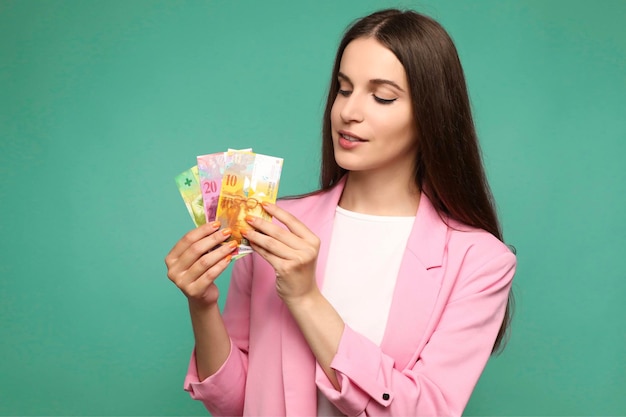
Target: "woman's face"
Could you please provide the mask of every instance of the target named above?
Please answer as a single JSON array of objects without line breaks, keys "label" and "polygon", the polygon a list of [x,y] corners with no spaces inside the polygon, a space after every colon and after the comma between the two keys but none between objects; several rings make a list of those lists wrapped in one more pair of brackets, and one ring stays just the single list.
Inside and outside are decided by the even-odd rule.
[{"label": "woman's face", "polygon": [[407,78],[404,67],[393,53],[373,38],[357,38],[349,43],[342,56],[338,77],[339,90],[331,111],[331,125],[335,159],[342,168],[354,172],[382,173],[395,176],[412,175],[417,143],[415,128]]}]

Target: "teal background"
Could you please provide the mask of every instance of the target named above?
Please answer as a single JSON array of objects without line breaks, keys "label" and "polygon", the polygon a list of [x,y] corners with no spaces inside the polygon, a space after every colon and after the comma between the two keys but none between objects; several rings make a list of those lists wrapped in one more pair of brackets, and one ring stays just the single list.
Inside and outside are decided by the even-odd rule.
[{"label": "teal background", "polygon": [[193,341],[184,297],[167,278],[163,258],[176,241],[193,226],[174,183],[173,176],[195,164],[195,155],[251,145],[256,151],[285,158],[281,196],[315,189],[318,177],[320,121],[335,48],[346,25],[355,18],[387,6],[411,7],[437,18],[453,35],[465,68],[486,165],[508,242],[517,248],[519,265],[514,287],[517,305],[511,340],[506,351],[488,364],[465,415],[626,415],[626,309],[623,302],[626,291],[626,168],[626,1],[320,1],[312,2],[246,1],[0,0],[0,415],[207,415],[203,407],[181,390]]}]

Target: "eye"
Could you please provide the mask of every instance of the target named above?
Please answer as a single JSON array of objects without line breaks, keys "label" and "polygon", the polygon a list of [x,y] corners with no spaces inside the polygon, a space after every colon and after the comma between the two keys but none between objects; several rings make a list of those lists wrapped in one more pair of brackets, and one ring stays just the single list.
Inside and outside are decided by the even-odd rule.
[{"label": "eye", "polygon": [[390,99],[386,99],[373,95],[375,101],[381,104],[390,104],[397,100],[397,98]]},{"label": "eye", "polygon": [[351,91],[349,90],[339,89],[338,92],[338,94],[344,97],[348,97],[351,93]]}]

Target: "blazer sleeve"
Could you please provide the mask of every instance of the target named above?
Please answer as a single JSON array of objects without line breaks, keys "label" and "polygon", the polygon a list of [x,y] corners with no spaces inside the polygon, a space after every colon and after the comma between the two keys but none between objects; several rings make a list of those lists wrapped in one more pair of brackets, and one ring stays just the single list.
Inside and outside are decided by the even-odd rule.
[{"label": "blazer sleeve", "polygon": [[318,369],[316,380],[319,389],[339,410],[349,416],[381,415],[398,416],[457,416],[461,415],[490,356],[494,342],[502,322],[516,265],[515,255],[507,250],[465,276],[459,276],[429,339],[413,364],[405,369],[397,369],[393,358],[387,355],[373,342],[346,326],[336,355],[330,366],[336,371],[342,390],[336,391],[325,375]]},{"label": "blazer sleeve", "polygon": [[201,401],[213,416],[234,416],[243,414],[245,394],[245,387],[248,365],[249,328],[250,314],[250,288],[252,265],[252,256],[248,255],[236,261],[232,274],[223,314],[224,321],[231,340],[231,351],[222,367],[214,374],[200,382],[197,372],[195,350],[192,354],[184,384],[184,389],[189,392],[192,398]]}]

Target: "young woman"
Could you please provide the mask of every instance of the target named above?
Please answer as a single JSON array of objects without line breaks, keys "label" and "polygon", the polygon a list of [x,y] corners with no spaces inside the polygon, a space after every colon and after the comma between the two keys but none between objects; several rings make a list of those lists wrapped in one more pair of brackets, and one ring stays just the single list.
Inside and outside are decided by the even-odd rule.
[{"label": "young woman", "polygon": [[193,398],[201,400],[213,415],[403,415],[461,415],[490,354],[499,347],[508,323],[508,297],[517,259],[504,243],[483,170],[462,69],[453,43],[439,23],[413,11],[384,10],[363,18],[349,28],[339,46],[331,80],[323,130],[321,190],[306,196],[264,205],[274,222],[247,216],[250,228],[245,234],[256,252],[236,262],[223,315],[217,306],[218,290],[214,281],[230,262],[230,246],[220,245],[231,232],[208,223],[184,235],[167,256],[168,277],[187,295],[196,344],[184,385]]}]

